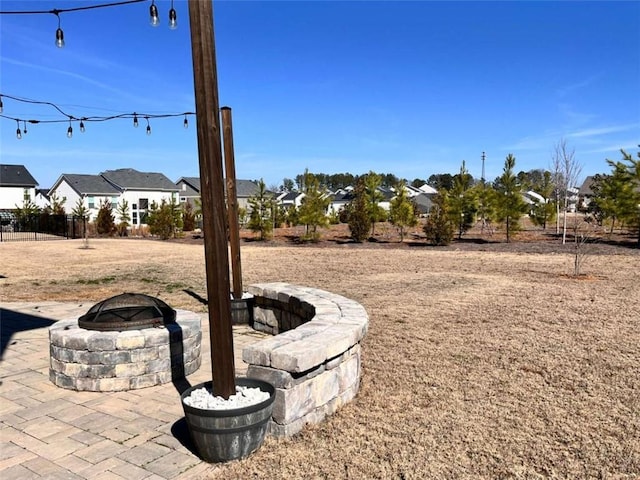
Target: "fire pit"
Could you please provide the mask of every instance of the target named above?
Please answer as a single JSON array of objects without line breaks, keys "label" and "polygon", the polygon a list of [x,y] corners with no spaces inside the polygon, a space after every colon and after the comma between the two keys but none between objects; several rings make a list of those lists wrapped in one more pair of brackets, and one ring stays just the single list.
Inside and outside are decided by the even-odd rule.
[{"label": "fire pit", "polygon": [[87,313],[78,319],[79,327],[90,330],[107,331],[125,331],[162,326],[171,323],[175,323],[176,312],[163,301],[155,297],[137,293],[123,293],[100,302],[92,307]]},{"label": "fire pit", "polygon": [[59,387],[82,391],[123,391],[157,385],[179,379],[196,371],[201,363],[201,334],[200,316],[193,312],[173,309],[160,299],[142,294],[125,293],[105,300],[91,307],[87,313],[79,318],[56,322],[49,328],[50,348],[50,380]]}]

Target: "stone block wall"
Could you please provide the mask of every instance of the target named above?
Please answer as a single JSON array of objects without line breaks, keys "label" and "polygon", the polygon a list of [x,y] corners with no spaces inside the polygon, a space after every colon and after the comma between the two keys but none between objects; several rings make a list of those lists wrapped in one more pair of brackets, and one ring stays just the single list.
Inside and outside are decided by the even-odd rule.
[{"label": "stone block wall", "polygon": [[202,334],[199,314],[178,309],[176,324],[171,324],[166,327],[124,331],[93,331],[79,328],[77,319],[66,320],[54,323],[49,329],[50,347],[50,379],[56,386],[81,391],[124,391],[162,384],[195,372],[201,364],[201,344]]},{"label": "stone block wall", "polygon": [[323,290],[280,283],[250,285],[248,292],[254,295],[253,328],[269,332],[275,335],[243,349],[243,360],[249,364],[247,376],[268,381],[276,387],[276,398],[269,428],[270,434],[277,436],[290,436],[300,431],[308,423],[317,423],[354,398],[359,388],[361,373],[361,342],[368,329],[368,316],[363,307],[355,301]]}]

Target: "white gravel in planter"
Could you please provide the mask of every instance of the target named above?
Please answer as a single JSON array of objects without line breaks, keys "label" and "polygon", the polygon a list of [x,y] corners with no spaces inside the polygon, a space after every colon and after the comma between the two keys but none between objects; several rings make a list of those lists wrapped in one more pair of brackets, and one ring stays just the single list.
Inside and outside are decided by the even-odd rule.
[{"label": "white gravel in planter", "polygon": [[236,394],[231,395],[227,401],[222,397],[213,395],[210,391],[203,387],[192,391],[189,396],[184,398],[184,403],[195,408],[216,410],[220,410],[240,408],[257,404],[268,399],[270,395],[256,387],[236,386]]}]

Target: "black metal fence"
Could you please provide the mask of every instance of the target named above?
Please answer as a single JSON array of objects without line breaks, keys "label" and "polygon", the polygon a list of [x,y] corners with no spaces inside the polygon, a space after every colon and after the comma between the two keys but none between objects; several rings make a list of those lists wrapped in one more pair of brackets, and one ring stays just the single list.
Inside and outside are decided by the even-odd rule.
[{"label": "black metal fence", "polygon": [[31,241],[82,238],[86,227],[86,221],[84,218],[70,215],[56,215],[44,213],[26,216],[17,216],[12,213],[4,212],[0,217],[0,242],[15,241]]}]

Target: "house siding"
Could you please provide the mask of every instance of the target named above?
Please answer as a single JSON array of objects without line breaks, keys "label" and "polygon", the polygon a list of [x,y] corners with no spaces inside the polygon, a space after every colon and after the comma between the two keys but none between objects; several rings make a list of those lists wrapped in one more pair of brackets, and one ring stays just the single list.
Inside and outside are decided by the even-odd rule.
[{"label": "house siding", "polygon": [[0,209],[9,210],[14,210],[16,206],[21,207],[23,206],[25,198],[25,191],[28,195],[30,201],[35,202],[35,197],[36,191],[35,187],[9,187],[3,186],[0,190]]}]

